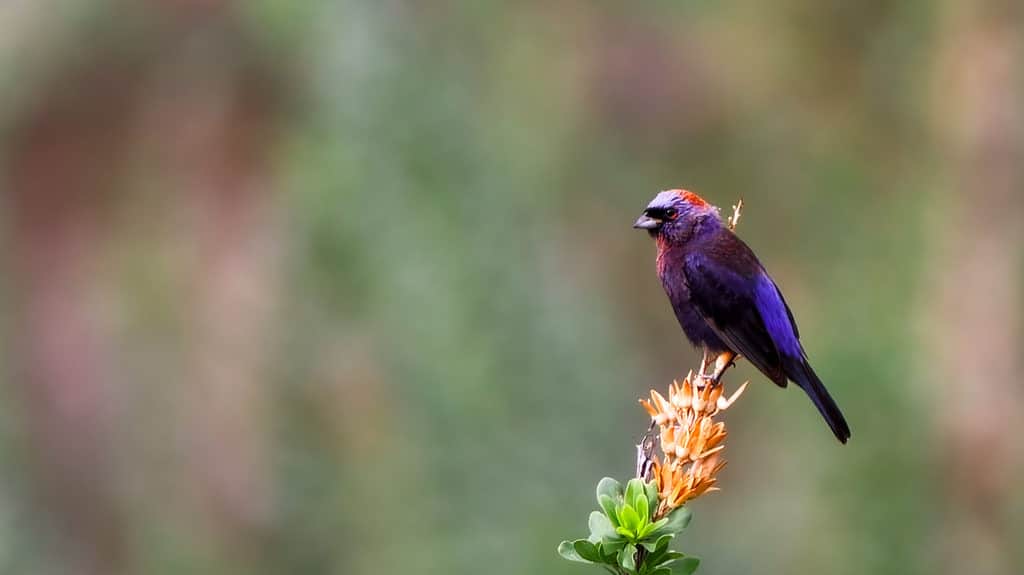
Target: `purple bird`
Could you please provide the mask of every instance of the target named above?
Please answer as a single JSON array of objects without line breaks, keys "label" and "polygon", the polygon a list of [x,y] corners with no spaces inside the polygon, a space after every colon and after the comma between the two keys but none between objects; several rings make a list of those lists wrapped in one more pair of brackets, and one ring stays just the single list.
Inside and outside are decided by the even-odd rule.
[{"label": "purple bird", "polygon": [[[652,200],[633,227],[648,231],[657,242],[657,272],[684,333],[693,345],[704,348],[699,377],[714,385],[739,355],[745,357],[773,382],[784,388],[790,380],[806,392],[840,442],[846,443],[850,436],[850,430],[840,410],[810,365],[799,340],[798,328],[780,291],[750,248],[729,229],[721,219],[717,209],[692,192],[681,190],[662,191]],[[715,370],[709,375],[705,373],[712,364]]]}]

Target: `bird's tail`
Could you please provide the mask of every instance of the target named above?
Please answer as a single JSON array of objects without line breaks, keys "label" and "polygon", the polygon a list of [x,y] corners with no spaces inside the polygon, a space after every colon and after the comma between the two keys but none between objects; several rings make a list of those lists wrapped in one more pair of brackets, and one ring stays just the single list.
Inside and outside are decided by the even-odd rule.
[{"label": "bird's tail", "polygon": [[852,434],[841,411],[805,358],[800,358],[791,362],[788,375],[797,385],[805,391],[828,424],[835,436],[840,442],[845,444]]}]

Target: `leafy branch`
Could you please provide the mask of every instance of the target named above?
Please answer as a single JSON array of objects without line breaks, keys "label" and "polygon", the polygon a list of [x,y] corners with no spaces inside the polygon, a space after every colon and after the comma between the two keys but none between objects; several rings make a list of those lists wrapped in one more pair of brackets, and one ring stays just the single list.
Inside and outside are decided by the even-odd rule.
[{"label": "leafy branch", "polygon": [[[624,488],[617,480],[606,477],[598,483],[596,497],[600,510],[592,512],[588,520],[590,535],[585,539],[562,542],[557,549],[561,556],[572,561],[599,565],[615,575],[689,575],[696,571],[700,559],[669,549],[670,542],[690,523],[691,513],[683,504],[705,493],[715,491],[716,475],[726,464],[721,456],[727,434],[724,422],[715,422],[714,418],[734,403],[744,391],[746,383],[726,398],[723,385],[699,385],[691,372],[682,382],[673,382],[669,387],[667,398],[657,391],[651,390],[649,400],[640,400],[653,422],[637,448],[637,478],[630,479]],[[654,454],[656,444],[660,446],[661,457]]]},{"label": "leafy branch", "polygon": [[557,549],[561,556],[572,561],[601,565],[617,575],[690,575],[697,569],[700,560],[669,549],[669,545],[673,538],[685,529],[692,516],[689,510],[680,506],[660,519],[655,518],[660,503],[656,481],[645,482],[638,478],[631,479],[624,489],[620,482],[606,476],[597,486],[597,500],[601,510],[592,512],[589,519],[590,534],[588,538],[562,542]]}]

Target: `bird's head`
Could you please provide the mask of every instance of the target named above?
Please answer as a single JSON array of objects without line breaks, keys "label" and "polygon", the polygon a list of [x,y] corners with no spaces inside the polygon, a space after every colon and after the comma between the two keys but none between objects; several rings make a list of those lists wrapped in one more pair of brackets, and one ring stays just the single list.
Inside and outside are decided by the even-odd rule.
[{"label": "bird's head", "polygon": [[660,238],[672,243],[683,243],[691,238],[699,224],[707,222],[720,222],[717,209],[693,192],[677,189],[660,192],[648,205],[632,227],[647,230],[652,237]]}]

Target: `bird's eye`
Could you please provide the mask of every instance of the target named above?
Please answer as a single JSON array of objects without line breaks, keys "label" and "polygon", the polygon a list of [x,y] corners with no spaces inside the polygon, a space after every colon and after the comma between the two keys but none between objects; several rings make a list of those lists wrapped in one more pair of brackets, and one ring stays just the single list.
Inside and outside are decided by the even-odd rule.
[{"label": "bird's eye", "polygon": [[667,220],[675,220],[678,216],[678,211],[674,208],[667,208],[664,213]]}]

